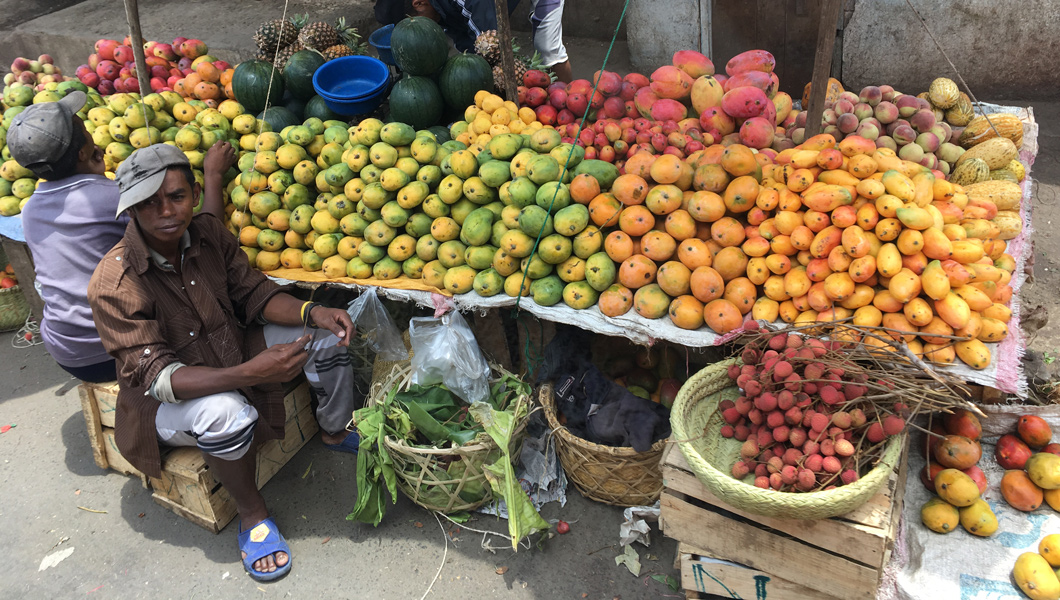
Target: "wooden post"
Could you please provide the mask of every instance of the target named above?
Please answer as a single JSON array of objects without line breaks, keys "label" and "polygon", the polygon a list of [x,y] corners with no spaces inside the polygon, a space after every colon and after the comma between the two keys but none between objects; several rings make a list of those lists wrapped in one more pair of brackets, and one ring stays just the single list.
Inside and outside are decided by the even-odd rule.
[{"label": "wooden post", "polygon": [[498,36],[500,47],[502,71],[504,71],[506,84],[504,92],[507,100],[517,102],[517,87],[522,83],[515,81],[515,58],[512,49],[512,42],[508,11],[507,0],[494,0],[498,30]]},{"label": "wooden post", "polygon": [[807,118],[804,136],[808,139],[824,130],[821,120],[828,88],[828,81],[830,77],[833,51],[836,37],[836,29],[842,5],[844,0],[822,0],[819,28],[811,88],[809,107],[804,107],[807,111]]},{"label": "wooden post", "polygon": [[145,96],[151,93],[150,74],[146,64],[143,45],[143,40],[138,12],[138,0],[125,0],[125,8],[130,31],[131,45],[134,57],[141,96]]}]

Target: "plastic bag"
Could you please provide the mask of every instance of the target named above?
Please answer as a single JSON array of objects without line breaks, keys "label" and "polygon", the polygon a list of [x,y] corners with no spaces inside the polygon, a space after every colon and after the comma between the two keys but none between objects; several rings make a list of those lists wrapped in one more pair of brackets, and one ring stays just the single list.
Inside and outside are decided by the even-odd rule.
[{"label": "plastic bag", "polygon": [[480,349],[472,331],[458,311],[452,311],[439,318],[411,318],[409,332],[413,353],[412,364],[413,370],[411,383],[422,385],[444,384],[450,391],[469,403],[488,400],[490,368]]},{"label": "plastic bag", "polygon": [[349,304],[347,311],[356,327],[358,335],[365,339],[378,358],[388,361],[398,361],[408,359],[408,353],[401,338],[401,334],[384,306],[374,291],[370,290],[364,292],[357,298]]}]

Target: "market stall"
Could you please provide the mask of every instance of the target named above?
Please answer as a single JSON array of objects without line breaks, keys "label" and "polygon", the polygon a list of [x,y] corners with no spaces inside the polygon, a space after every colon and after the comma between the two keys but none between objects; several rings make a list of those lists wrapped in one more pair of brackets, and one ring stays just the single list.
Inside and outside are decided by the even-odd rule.
[{"label": "market stall", "polygon": [[[45,60],[15,62],[4,92],[4,132],[21,109],[78,90],[89,96],[82,116],[111,173],[136,149],[165,142],[184,150],[200,183],[205,152],[221,140],[239,148],[238,166],[225,175],[226,224],[254,266],[276,281],[305,289],[336,288],[358,297],[351,311],[375,358],[369,401],[350,421],[362,436],[356,474],[360,495],[348,519],[378,525],[399,490],[422,507],[459,519],[476,509],[508,515],[510,545],[553,527],[536,512],[568,478],[589,499],[649,512],[658,500],[663,533],[680,542],[680,582],[688,592],[797,598],[924,598],[988,589],[1054,583],[1036,568],[1051,556],[1013,557],[1057,517],[1035,512],[1060,484],[1041,472],[1060,467],[1025,443],[1026,482],[999,484],[1011,511],[990,498],[1007,443],[998,439],[994,463],[991,426],[1008,419],[971,401],[973,384],[1026,398],[1019,299],[1032,249],[1032,171],[1039,129],[1031,109],[974,103],[948,78],[904,94],[884,84],[851,91],[821,77],[823,114],[809,114],[810,89],[801,101],[779,91],[773,54],[755,48],[719,66],[698,51],[680,51],[650,75],[601,70],[590,80],[558,83],[532,59],[513,56],[506,36],[488,32],[475,41],[476,53],[450,55],[443,29],[430,19],[410,18],[372,39],[376,60],[353,30],[298,18],[264,22],[255,37],[261,56],[234,66],[214,58],[199,39],[144,43],[151,93],[134,76],[131,41],[103,40],[69,81]],[[513,373],[486,357],[461,314],[501,309],[562,325],[553,338],[506,340],[535,361],[534,372]],[[5,150],[0,181],[0,236],[22,240],[20,212],[32,199],[36,177]],[[395,323],[376,296],[432,310],[435,316]],[[187,510],[165,476],[155,489],[179,513]],[[927,559],[942,551],[955,577],[940,577]],[[943,421],[931,448],[921,457],[924,433]],[[933,537],[962,527],[982,540]],[[216,532],[228,517],[211,514],[200,521]],[[185,468],[212,494],[203,472]]]}]

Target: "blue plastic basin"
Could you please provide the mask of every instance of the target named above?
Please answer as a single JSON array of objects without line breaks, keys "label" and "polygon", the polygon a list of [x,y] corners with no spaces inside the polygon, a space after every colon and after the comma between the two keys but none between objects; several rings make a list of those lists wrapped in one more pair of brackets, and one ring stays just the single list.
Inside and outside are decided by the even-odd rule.
[{"label": "blue plastic basin", "polygon": [[374,94],[367,97],[354,99],[338,99],[321,96],[326,106],[336,113],[345,116],[350,116],[366,114],[373,112],[382,102],[388,90],[387,86],[383,86]]},{"label": "blue plastic basin", "polygon": [[390,80],[390,70],[383,62],[373,57],[355,55],[330,60],[317,69],[313,76],[313,84],[316,92],[326,100],[330,99],[340,101],[358,100],[380,95],[385,91]]},{"label": "blue plastic basin", "polygon": [[378,29],[371,34],[369,38],[369,43],[378,53],[380,60],[389,65],[395,66],[391,49],[391,37],[394,27],[393,23]]}]

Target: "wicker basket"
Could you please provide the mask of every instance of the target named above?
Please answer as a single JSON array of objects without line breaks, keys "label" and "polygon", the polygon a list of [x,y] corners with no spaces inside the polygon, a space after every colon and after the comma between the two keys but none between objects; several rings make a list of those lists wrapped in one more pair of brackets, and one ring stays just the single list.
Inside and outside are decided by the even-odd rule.
[{"label": "wicker basket", "polygon": [[659,499],[663,486],[660,462],[667,440],[659,440],[646,452],[638,452],[630,447],[617,447],[595,444],[573,434],[559,423],[551,384],[540,388],[539,402],[543,409],[550,428],[556,437],[556,450],[567,476],[583,496],[602,503],[620,506],[650,506]]},{"label": "wicker basket", "polygon": [[30,308],[20,287],[17,285],[10,288],[0,289],[0,332],[12,331],[18,329],[24,325],[26,320],[30,313]]},{"label": "wicker basket", "polygon": [[738,397],[739,392],[727,375],[727,367],[736,363],[736,359],[730,359],[707,367],[688,380],[680,390],[671,411],[671,422],[673,433],[691,469],[708,490],[723,501],[744,510],[765,516],[794,519],[824,519],[848,513],[865,503],[885,484],[900,459],[906,435],[896,436],[887,444],[879,464],[857,482],[826,491],[793,493],[762,489],[731,476],[731,467],[738,458],[741,442],[721,436],[720,431],[723,420],[716,408],[721,401]]},{"label": "wicker basket", "polygon": [[[401,439],[385,435],[383,447],[394,464],[398,488],[414,502],[426,509],[446,513],[473,510],[493,500],[492,491],[483,471],[483,465],[496,457],[500,450],[493,440],[483,435],[481,441],[450,448],[434,448],[414,446]],[[392,388],[405,389],[409,388],[412,371],[410,361],[390,363],[381,373],[382,377],[374,381],[367,403],[369,407],[382,401]],[[511,440],[511,456],[519,457],[528,420],[525,416],[516,427]],[[465,461],[463,472],[458,477],[450,476],[446,467],[457,460]],[[481,499],[472,501],[460,496],[467,488],[482,489],[484,493]],[[527,396],[521,396],[512,402],[529,404],[532,400]]]}]

